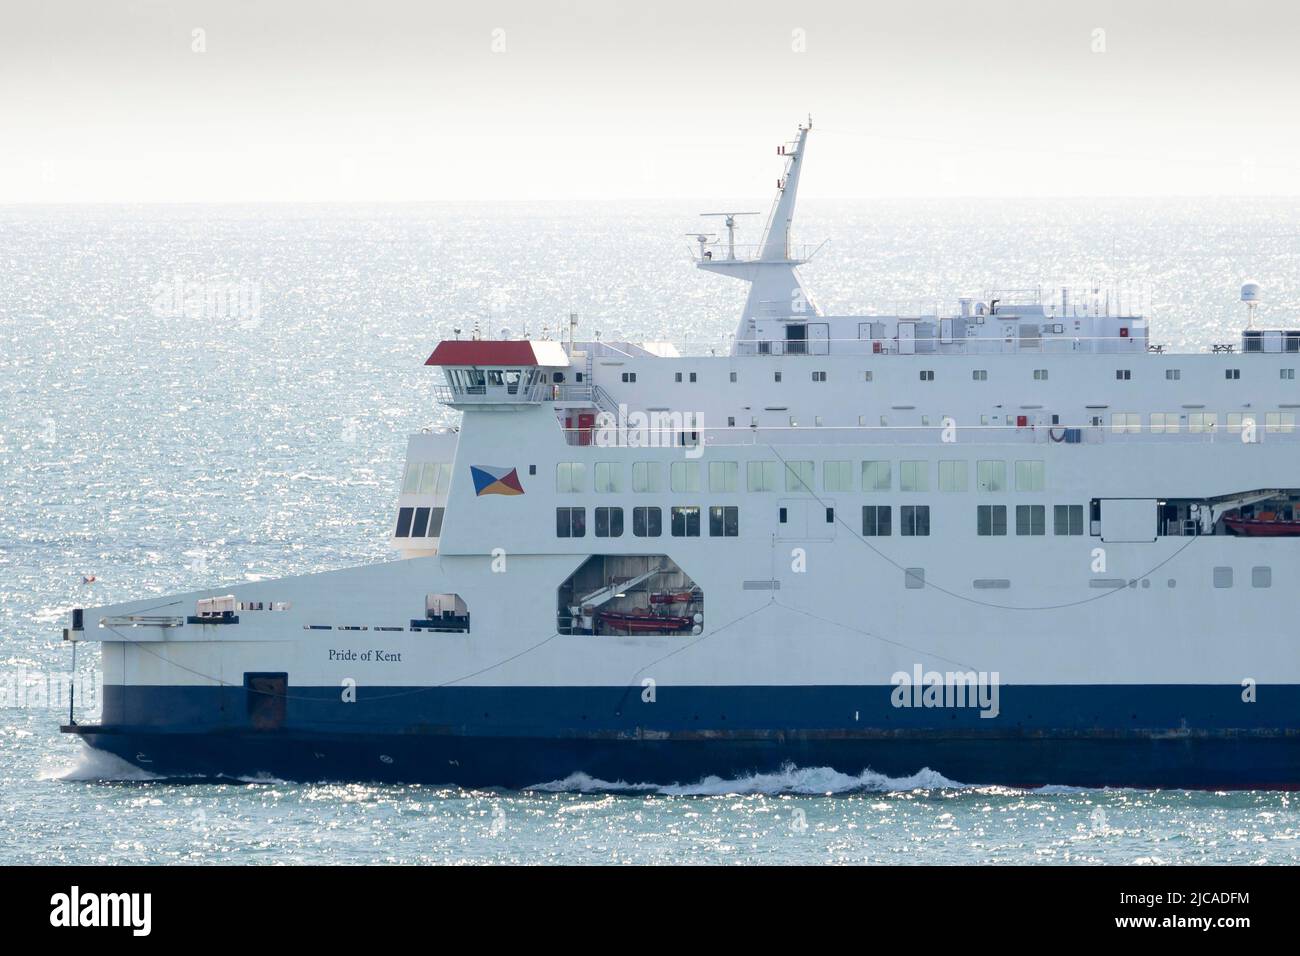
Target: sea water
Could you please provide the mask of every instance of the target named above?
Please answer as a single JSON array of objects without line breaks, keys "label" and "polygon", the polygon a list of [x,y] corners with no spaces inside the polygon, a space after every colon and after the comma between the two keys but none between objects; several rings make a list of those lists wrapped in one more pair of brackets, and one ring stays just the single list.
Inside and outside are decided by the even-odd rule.
[{"label": "sea water", "polygon": [[[697,350],[725,350],[745,294],[743,285],[693,270],[683,233],[698,226],[696,203],[683,203],[358,206],[2,207],[0,223],[0,863],[587,862],[634,863],[1300,862],[1300,820],[1289,794],[968,787],[926,766],[903,778],[793,766],[773,775],[658,785],[575,776],[520,791],[242,780],[210,784],[158,781],[57,731],[66,717],[70,651],[58,638],[70,608],[385,560],[407,433],[453,420],[430,396],[439,373],[421,364],[438,340],[457,334],[562,335],[575,311],[579,338],[682,340]],[[950,301],[993,288],[1120,286],[1149,299],[1153,342],[1188,351],[1237,340],[1244,317],[1236,292],[1247,277],[1264,285],[1263,325],[1300,324],[1300,203],[1289,200],[804,202],[797,236],[825,246],[801,273],[821,309],[840,314]],[[78,718],[94,719],[98,649],[85,644],[78,662]]]}]

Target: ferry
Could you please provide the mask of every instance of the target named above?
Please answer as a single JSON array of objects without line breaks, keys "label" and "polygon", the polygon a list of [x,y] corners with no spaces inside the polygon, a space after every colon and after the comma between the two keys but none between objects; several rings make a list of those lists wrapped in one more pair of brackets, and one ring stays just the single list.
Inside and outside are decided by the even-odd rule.
[{"label": "ferry", "polygon": [[[766,222],[727,211],[687,244],[699,270],[748,284],[747,299],[724,348],[578,338],[458,338],[429,344],[429,398],[460,413],[456,425],[411,434],[387,536],[398,558],[371,565],[74,610],[62,637],[72,646],[99,644],[104,677],[103,716],[61,729],[166,778],[396,781],[518,789],[572,778],[667,784],[774,772],[791,765],[906,777],[926,767],[958,782],[1022,787],[1293,788],[1300,784],[1300,639],[1295,622],[1300,543],[1291,532],[1300,499],[1299,328],[1255,329],[1256,283],[1241,288],[1251,316],[1238,341],[1178,354],[1155,341],[1143,309],[1122,294],[1091,287],[995,291],[891,315],[827,315],[803,286],[798,268],[819,250],[791,242],[796,200],[812,123],[776,151],[783,168]],[[738,230],[763,222],[757,245],[737,244]]]}]

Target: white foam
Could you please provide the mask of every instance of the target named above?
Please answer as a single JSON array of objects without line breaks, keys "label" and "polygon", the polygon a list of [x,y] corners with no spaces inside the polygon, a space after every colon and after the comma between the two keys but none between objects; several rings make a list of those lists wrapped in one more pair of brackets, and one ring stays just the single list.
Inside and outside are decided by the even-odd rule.
[{"label": "white foam", "polygon": [[113,754],[92,748],[82,743],[72,760],[43,768],[38,775],[38,779],[70,781],[142,781],[160,779],[157,775],[144,770]]},{"label": "white foam", "polygon": [[694,796],[746,795],[754,794],[775,795],[779,794],[822,795],[861,792],[903,792],[921,789],[970,789],[968,785],[951,780],[927,767],[909,776],[893,778],[867,769],[857,776],[845,774],[828,767],[803,768],[788,764],[777,773],[757,774],[736,778],[706,777],[694,783],[664,785],[645,783],[609,782],[581,773],[572,774],[563,779],[535,785],[525,789],[546,792],[604,792],[657,793],[665,795]]}]

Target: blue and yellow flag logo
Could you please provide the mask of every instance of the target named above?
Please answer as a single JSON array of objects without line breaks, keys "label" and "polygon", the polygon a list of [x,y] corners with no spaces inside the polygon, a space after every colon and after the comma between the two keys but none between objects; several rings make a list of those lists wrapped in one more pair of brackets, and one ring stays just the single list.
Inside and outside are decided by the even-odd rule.
[{"label": "blue and yellow flag logo", "polygon": [[487,466],[470,466],[471,474],[477,496],[492,495],[504,495],[511,496],[525,494],[517,474],[517,469]]}]

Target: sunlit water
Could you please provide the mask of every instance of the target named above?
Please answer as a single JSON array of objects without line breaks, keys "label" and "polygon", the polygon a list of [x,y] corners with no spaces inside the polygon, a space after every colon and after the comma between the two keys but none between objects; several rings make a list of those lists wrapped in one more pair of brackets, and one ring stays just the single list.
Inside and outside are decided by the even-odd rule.
[{"label": "sunlit water", "polygon": [[[0,862],[1150,862],[1300,863],[1300,823],[1289,795],[968,788],[928,767],[903,780],[801,767],[758,779],[687,781],[663,788],[577,777],[522,792],[466,792],[455,788],[298,785],[265,780],[193,785],[156,781],[57,733],[67,707],[14,685],[68,670],[58,631],[70,607],[383,560],[406,434],[449,418],[429,397],[437,373],[421,364],[434,344],[456,327],[554,333],[575,310],[581,335],[686,340],[722,347],[743,297],[743,286],[692,271],[681,234],[697,225],[695,205],[0,209]],[[1300,310],[1299,203],[1256,201],[804,203],[800,237],[832,240],[802,273],[822,309],[840,313],[1069,280],[1140,287],[1151,297],[1155,341],[1186,350],[1235,339],[1242,318],[1236,290],[1246,277],[1264,284],[1266,324],[1295,327]],[[255,290],[256,313],[187,316],[159,297],[179,277]]]}]

